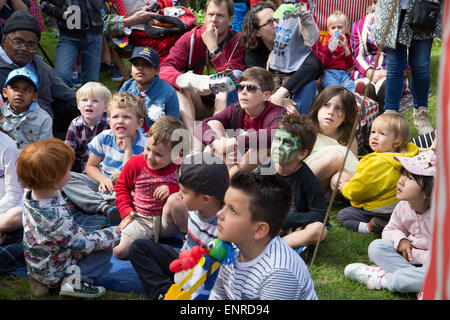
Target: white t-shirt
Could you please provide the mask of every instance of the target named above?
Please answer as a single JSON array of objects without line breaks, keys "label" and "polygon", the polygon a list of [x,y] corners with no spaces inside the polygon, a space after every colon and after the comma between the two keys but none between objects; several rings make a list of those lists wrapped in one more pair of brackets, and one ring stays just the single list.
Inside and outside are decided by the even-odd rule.
[{"label": "white t-shirt", "polygon": [[222,264],[213,290],[211,291],[210,300],[317,300],[317,296],[314,288],[314,285],[306,265],[302,259],[284,240],[277,236],[271,240],[265,249],[258,257],[251,261],[243,263],[236,258],[236,266]]}]

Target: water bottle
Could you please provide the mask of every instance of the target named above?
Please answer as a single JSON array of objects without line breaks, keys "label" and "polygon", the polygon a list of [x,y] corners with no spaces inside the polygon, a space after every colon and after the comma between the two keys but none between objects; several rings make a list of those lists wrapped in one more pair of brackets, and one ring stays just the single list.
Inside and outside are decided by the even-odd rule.
[{"label": "water bottle", "polygon": [[335,32],[335,33],[330,39],[328,43],[328,47],[330,52],[334,52],[336,49],[338,45],[340,36],[339,32]]}]

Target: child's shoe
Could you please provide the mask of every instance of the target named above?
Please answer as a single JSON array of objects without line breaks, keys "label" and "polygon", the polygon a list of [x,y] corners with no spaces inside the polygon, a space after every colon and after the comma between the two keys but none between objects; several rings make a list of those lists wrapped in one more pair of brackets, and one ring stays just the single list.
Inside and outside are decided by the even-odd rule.
[{"label": "child's shoe", "polygon": [[357,281],[367,285],[368,289],[374,289],[381,290],[381,279],[386,275],[383,269],[379,267],[372,267],[365,264],[359,263],[354,263],[346,266],[344,270],[344,275],[348,278],[353,281]]},{"label": "child's shoe", "polygon": [[209,85],[212,91],[217,94],[217,93],[222,92],[230,92],[236,89],[236,87],[239,83],[238,79],[236,78],[231,70],[225,70],[223,71],[218,73],[210,76]]},{"label": "child's shoe", "polygon": [[104,287],[100,286],[95,286],[89,283],[80,280],[80,288],[77,290],[76,286],[70,283],[65,279],[62,284],[59,295],[63,296],[67,296],[81,298],[96,298],[102,296],[106,291]]},{"label": "child's shoe", "polygon": [[369,221],[368,226],[369,231],[381,235],[382,232],[384,228],[387,224],[388,222],[377,217],[374,217]]},{"label": "child's shoe", "polygon": [[413,108],[414,127],[418,130],[419,134],[420,135],[421,135],[434,131],[434,129],[428,119],[429,112],[427,107],[421,107],[417,108]]},{"label": "child's shoe", "polygon": [[33,296],[37,297],[41,297],[46,296],[49,292],[49,287],[48,287],[36,280],[30,277],[30,289],[32,293]]}]

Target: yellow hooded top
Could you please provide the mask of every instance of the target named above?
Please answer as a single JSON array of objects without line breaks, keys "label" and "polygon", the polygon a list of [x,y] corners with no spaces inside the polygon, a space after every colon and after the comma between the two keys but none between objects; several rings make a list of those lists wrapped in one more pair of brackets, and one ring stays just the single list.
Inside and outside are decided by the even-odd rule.
[{"label": "yellow hooded top", "polygon": [[419,148],[411,142],[407,144],[408,149],[406,153],[393,153],[387,152],[383,153],[375,152],[369,154],[363,157],[358,164],[356,172],[352,179],[343,185],[342,193],[345,198],[349,199],[352,206],[368,210],[378,209],[392,204],[398,201],[396,196],[397,184],[400,177],[400,170],[402,166],[400,162],[394,159],[394,156],[412,157],[418,154]]}]

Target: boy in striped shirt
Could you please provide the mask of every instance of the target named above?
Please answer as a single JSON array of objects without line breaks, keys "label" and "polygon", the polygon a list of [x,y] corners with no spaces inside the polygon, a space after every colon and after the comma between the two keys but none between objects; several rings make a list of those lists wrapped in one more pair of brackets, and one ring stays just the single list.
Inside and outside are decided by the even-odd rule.
[{"label": "boy in striped shirt", "polygon": [[217,214],[217,236],[220,240],[233,243],[237,247],[236,254],[236,261],[234,266],[225,264],[221,266],[215,285],[210,295],[211,300],[313,300],[317,299],[313,283],[308,270],[302,259],[278,234],[290,208],[292,197],[292,189],[286,180],[276,175],[260,175],[256,173],[247,173],[239,171],[232,178],[224,199],[225,205]]},{"label": "boy in striped shirt", "polygon": [[62,190],[73,203],[88,214],[106,214],[109,218],[114,215],[118,216],[118,211],[114,205],[115,197],[114,187],[110,176],[116,171],[120,171],[125,163],[133,156],[143,153],[146,141],[146,137],[140,132],[145,116],[145,106],[140,97],[127,93],[120,93],[113,96],[107,106],[108,122],[111,128],[102,132],[92,139],[88,146],[90,153],[85,169],[86,174],[72,172],[70,181]]}]

